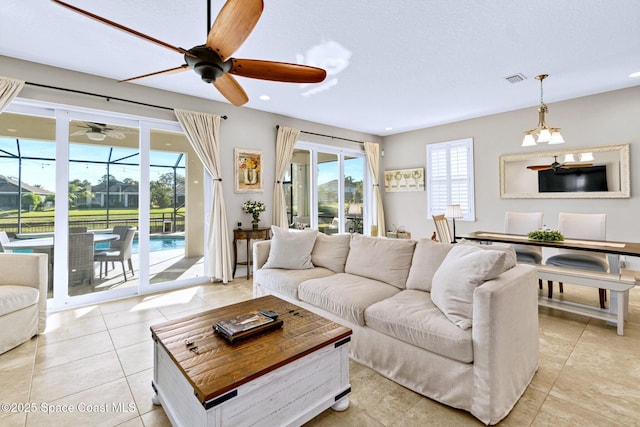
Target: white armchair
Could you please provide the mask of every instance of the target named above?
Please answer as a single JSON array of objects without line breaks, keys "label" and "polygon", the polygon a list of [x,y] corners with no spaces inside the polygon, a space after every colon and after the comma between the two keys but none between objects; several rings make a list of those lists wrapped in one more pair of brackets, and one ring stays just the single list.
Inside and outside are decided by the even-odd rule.
[{"label": "white armchair", "polygon": [[39,253],[0,253],[0,354],[6,352],[45,330],[46,324],[46,305],[48,282],[48,255]]}]

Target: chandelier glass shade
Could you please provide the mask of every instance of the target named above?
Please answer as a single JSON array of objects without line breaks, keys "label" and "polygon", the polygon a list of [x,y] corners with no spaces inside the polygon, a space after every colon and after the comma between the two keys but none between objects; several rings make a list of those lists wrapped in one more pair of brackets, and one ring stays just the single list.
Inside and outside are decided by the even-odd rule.
[{"label": "chandelier glass shade", "polygon": [[537,143],[560,144],[565,142],[560,132],[560,128],[549,127],[546,123],[545,115],[548,113],[548,108],[543,100],[543,80],[549,76],[545,74],[534,77],[540,81],[540,105],[538,109],[539,116],[537,128],[526,131],[522,144],[523,147],[536,145]]}]

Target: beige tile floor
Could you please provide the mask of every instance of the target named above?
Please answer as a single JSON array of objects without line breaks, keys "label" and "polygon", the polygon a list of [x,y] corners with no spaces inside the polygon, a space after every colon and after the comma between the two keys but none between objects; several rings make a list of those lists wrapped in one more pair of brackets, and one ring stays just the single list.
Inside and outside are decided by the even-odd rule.
[{"label": "beige tile floor", "polygon": [[[155,323],[251,298],[251,282],[238,278],[229,285],[213,284],[134,298],[50,314],[45,333],[0,356],[0,403],[16,403],[13,408],[22,412],[0,411],[0,426],[166,426],[170,424],[161,407],[151,405],[152,349],[149,326]],[[540,307],[540,358],[539,369],[530,386],[511,413],[500,425],[511,426],[587,426],[640,425],[640,288],[631,293],[630,318],[625,327],[625,337],[617,336],[614,328],[600,321]],[[410,391],[386,379],[364,366],[351,362],[351,407],[345,412],[326,411],[310,422],[309,426],[454,426],[481,425],[468,413],[447,407]],[[563,298],[597,305],[597,290],[566,285]]]}]

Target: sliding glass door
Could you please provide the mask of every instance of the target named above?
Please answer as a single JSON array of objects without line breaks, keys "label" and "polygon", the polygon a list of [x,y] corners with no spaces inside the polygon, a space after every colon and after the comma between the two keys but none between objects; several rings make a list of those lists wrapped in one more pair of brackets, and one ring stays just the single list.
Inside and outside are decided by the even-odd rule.
[{"label": "sliding glass door", "polygon": [[290,167],[290,191],[287,202],[292,221],[291,225],[296,228],[313,227],[326,234],[345,233],[363,233],[365,221],[367,217],[367,202],[370,196],[365,190],[368,179],[365,172],[365,153],[361,150],[350,150],[309,143],[299,142],[296,146]]},{"label": "sliding glass door", "polygon": [[132,257],[133,237],[129,243],[124,232],[117,232],[129,228],[137,228],[139,220],[139,183],[140,179],[139,132],[137,127],[83,120],[69,120],[68,175],[68,287],[67,292],[69,296],[74,296],[97,292],[103,292],[118,288],[137,286],[137,276]]},{"label": "sliding glass door", "polygon": [[31,236],[42,239],[36,244],[10,250],[17,252],[41,252],[49,254],[49,277],[48,296],[53,297],[53,245],[54,217],[56,209],[55,199],[56,165],[55,123],[52,110],[44,109],[28,109],[29,114],[19,114],[8,112],[0,113],[0,232],[4,232],[12,242]]},{"label": "sliding glass door", "polygon": [[186,137],[182,133],[152,129],[150,139],[149,194],[150,198],[149,249],[150,262],[149,283],[154,287],[171,282],[187,281],[203,277],[204,265],[204,225],[202,211],[203,207],[202,202],[204,194],[202,177],[204,173],[202,165],[194,154]]},{"label": "sliding glass door", "polygon": [[[90,111],[78,111],[57,107],[40,107],[15,102],[0,117],[0,231],[5,231],[12,241],[19,240],[27,252],[47,252],[50,261],[49,305],[54,308],[69,307],[202,282],[204,275],[204,210],[208,197],[203,190],[204,170],[177,123],[103,114]],[[125,229],[135,230],[130,239],[125,237]]]}]

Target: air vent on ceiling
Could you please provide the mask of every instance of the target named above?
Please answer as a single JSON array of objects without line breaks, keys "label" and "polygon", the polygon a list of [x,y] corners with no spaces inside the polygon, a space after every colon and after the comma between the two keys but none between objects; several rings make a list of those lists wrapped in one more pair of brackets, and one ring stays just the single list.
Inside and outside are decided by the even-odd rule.
[{"label": "air vent on ceiling", "polygon": [[523,74],[519,73],[517,74],[515,74],[504,78],[507,80],[507,81],[513,84],[520,82],[526,79],[526,78]]}]

